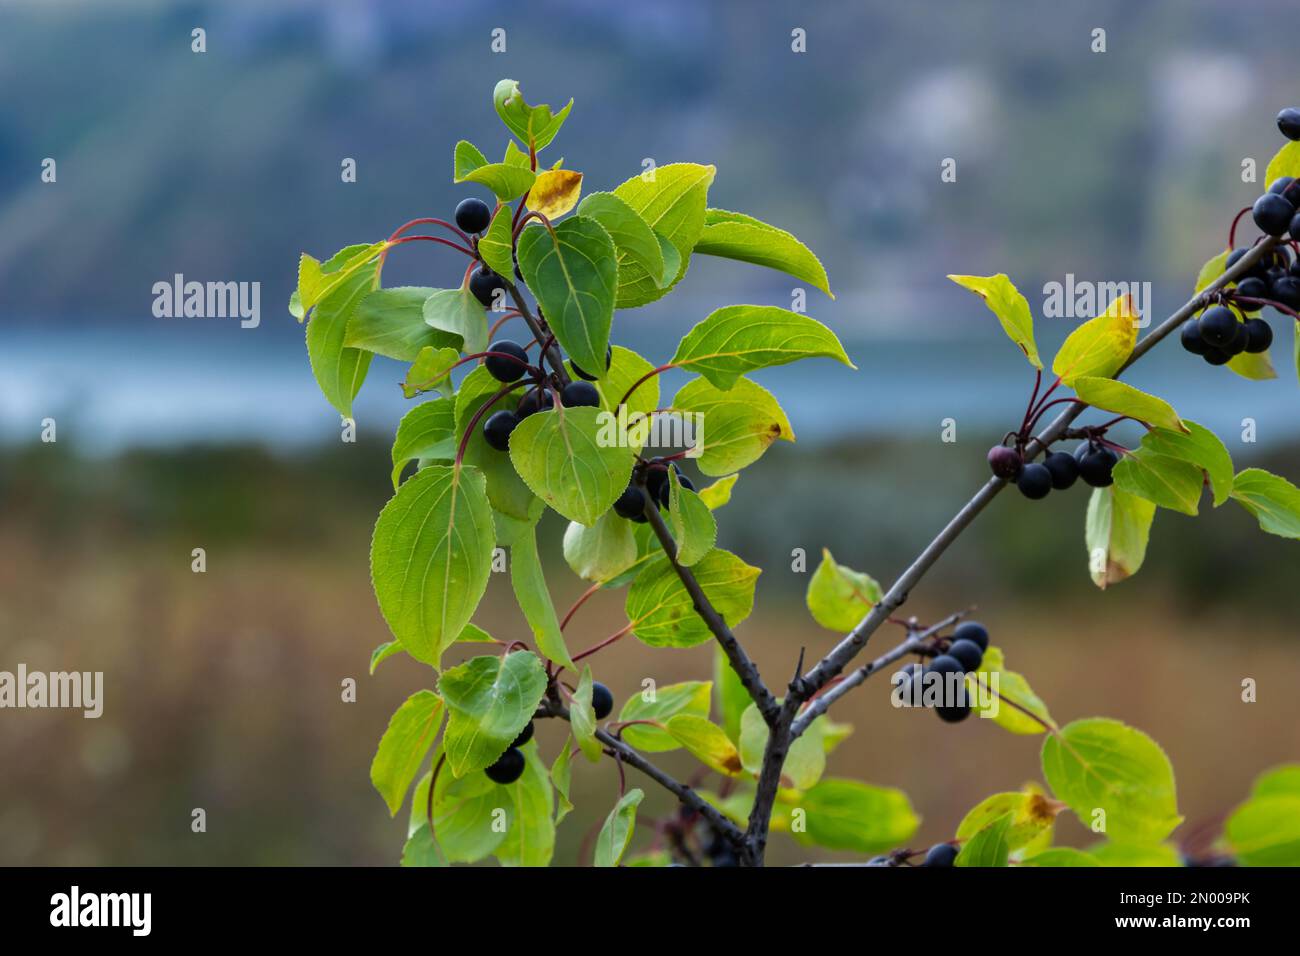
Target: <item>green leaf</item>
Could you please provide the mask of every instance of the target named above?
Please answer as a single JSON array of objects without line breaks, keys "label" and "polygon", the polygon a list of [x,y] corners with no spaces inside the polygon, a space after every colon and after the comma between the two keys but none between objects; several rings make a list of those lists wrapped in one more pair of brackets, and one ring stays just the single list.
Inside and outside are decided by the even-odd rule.
[{"label": "green leaf", "polygon": [[1178,815],[1173,770],[1163,750],[1147,735],[1116,720],[1093,718],[1072,722],[1045,740],[1041,756],[1044,775],[1056,796],[1067,803],[1086,827],[1093,827],[1095,810],[1105,811],[1105,832],[1113,843],[1155,844],[1164,840],[1183,819]]},{"label": "green leaf", "polygon": [[593,691],[593,679],[589,665],[584,667],[577,686],[570,700],[570,724],[574,738],[586,758],[593,763],[599,762],[601,754],[601,745],[595,737],[596,725],[597,720],[592,703]]},{"label": "green leaf", "polygon": [[1300,490],[1283,478],[1262,469],[1250,468],[1236,474],[1230,496],[1256,517],[1262,530],[1268,533],[1289,538],[1300,538]]},{"label": "green leaf", "polygon": [[675,469],[669,468],[669,504],[668,525],[677,546],[677,562],[684,566],[694,565],[715,547],[717,532],[716,522],[710,510],[694,491],[682,488]]},{"label": "green leaf", "polygon": [[729,776],[743,775],[744,769],[739,752],[723,730],[705,718],[691,714],[683,713],[671,717],[666,724],[667,732],[700,761],[717,772]]},{"label": "green leaf", "polygon": [[732,489],[738,479],[738,474],[734,474],[720,478],[708,486],[701,489],[699,493],[700,497],[710,509],[716,511],[730,502]]},{"label": "green leaf", "polygon": [[392,450],[392,479],[394,491],[398,490],[401,474],[406,464],[413,460],[424,459],[449,461],[455,458],[456,446],[454,415],[454,401],[450,398],[440,398],[419,404],[410,410],[399,423]]},{"label": "green leaf", "polygon": [[372,358],[371,353],[346,346],[347,327],[359,304],[375,287],[377,280],[376,264],[368,262],[349,272],[343,281],[329,285],[316,305],[307,326],[306,341],[311,368],[322,393],[343,418],[352,418],[352,402],[364,382]]},{"label": "green leaf", "polygon": [[445,348],[460,349],[463,343],[461,336],[429,327],[423,320],[424,301],[436,290],[423,287],[399,287],[391,289],[374,289],[362,298],[347,324],[344,343],[346,347],[365,350],[401,361],[414,362],[424,348],[440,349]]},{"label": "green leaf", "polygon": [[754,369],[787,364],[801,359],[820,356],[833,358],[855,369],[833,332],[815,320],[803,315],[773,306],[737,305],[718,309],[697,325],[683,338],[672,361],[675,366],[697,371],[717,387],[724,390],[732,388],[741,375]]},{"label": "green leaf", "polygon": [[1205,475],[1200,468],[1181,459],[1149,452],[1142,448],[1123,456],[1113,470],[1115,487],[1122,491],[1145,499],[1159,506],[1193,516],[1197,515]]},{"label": "green leaf", "polygon": [[395,816],[413,779],[437,736],[443,717],[443,701],[430,690],[421,690],[410,696],[393,715],[380,741],[370,769],[371,782],[388,805],[391,815]]},{"label": "green leaf", "polygon": [[1182,433],[1188,431],[1174,409],[1165,401],[1114,379],[1085,376],[1075,378],[1073,386],[1079,398],[1095,407],[1126,416],[1151,425]]},{"label": "green leaf", "polygon": [[510,436],[510,459],[525,484],[549,506],[568,519],[589,526],[595,524],[627,487],[631,469],[631,456],[628,448],[601,439],[601,410],[589,407],[558,408],[554,410],[534,413],[518,424]]},{"label": "green leaf", "polygon": [[877,581],[870,576],[837,563],[828,549],[823,548],[821,562],[810,580],[806,595],[806,604],[815,621],[823,627],[836,632],[846,632],[852,630],[881,598],[883,593]]},{"label": "green leaf", "polygon": [[617,285],[616,255],[612,241],[601,225],[593,219],[577,216],[554,226],[554,233],[542,226],[531,225],[520,235],[517,252],[520,269],[529,288],[536,297],[557,340],[571,360],[587,370],[596,370],[604,367]]},{"label": "green leaf", "polygon": [[378,665],[383,661],[390,657],[403,652],[400,642],[394,640],[383,643],[376,647],[372,653],[369,668],[369,673],[373,676]]},{"label": "green leaf", "polygon": [[740,739],[741,719],[750,702],[750,698],[741,680],[723,651],[719,645],[714,651],[714,684],[718,691],[717,707],[718,717],[729,738],[738,743]]},{"label": "green leaf", "polygon": [[465,140],[457,141],[454,151],[454,161],[453,182],[462,182],[465,176],[477,169],[488,164],[488,161],[484,154],[471,143]]},{"label": "green leaf", "polygon": [[489,163],[481,152],[466,141],[460,141],[455,149],[453,182],[474,182],[487,187],[505,204],[529,191],[536,177],[528,164],[521,165],[511,162]]},{"label": "green leaf", "polygon": [[566,560],[573,572],[585,581],[600,582],[611,580],[629,568],[637,559],[638,551],[632,524],[612,511],[608,511],[590,527],[571,521],[564,535],[563,552]]},{"label": "green leaf", "polygon": [[1242,352],[1230,359],[1225,367],[1242,377],[1254,381],[1263,381],[1277,378],[1277,374],[1272,364],[1267,351],[1260,353]]},{"label": "green leaf", "polygon": [[802,844],[866,854],[875,853],[901,845],[914,836],[920,822],[905,794],[899,789],[874,786],[848,779],[826,778],[797,798],[797,807],[805,812],[805,829],[792,828],[792,835]]},{"label": "green leaf", "polygon": [[704,424],[696,438],[699,455],[692,458],[703,474],[713,476],[730,474],[756,461],[775,440],[795,441],[795,435],[784,411],[771,393],[749,379],[739,378],[729,390],[722,390],[704,378],[695,378],[679,389],[673,401],[673,410],[685,414],[697,415]]},{"label": "green leaf", "polygon": [[463,350],[467,355],[486,351],[488,326],[485,309],[466,287],[456,289],[436,290],[425,299],[423,306],[423,320],[429,327],[459,336],[463,343]]},{"label": "green leaf", "polygon": [[[619,716],[619,722],[638,721],[652,721],[662,724],[678,714],[684,713],[704,718],[708,717],[712,683],[705,681],[690,681],[659,687],[654,687],[627,698]],[[641,752],[664,752],[677,749],[680,745],[665,729],[647,725],[626,726],[622,731],[622,738],[631,746]]]},{"label": "green leaf", "polygon": [[648,223],[622,199],[611,192],[596,192],[584,198],[577,208],[578,215],[594,219],[606,230],[616,250],[618,273],[616,307],[623,308],[635,303],[637,285],[648,278],[661,285],[671,281],[681,260],[675,259],[672,273],[666,275],[665,259],[660,237],[653,231]]},{"label": "green leaf", "polygon": [[442,673],[437,686],[449,710],[449,720],[444,742],[448,766],[457,777],[490,766],[503,754],[533,717],[545,691],[547,680],[540,658],[528,651],[518,651],[504,655],[479,656]]},{"label": "green leaf", "polygon": [[[987,715],[998,725],[1014,734],[1033,735],[1041,733],[1054,724],[1045,704],[1034,692],[1023,675],[1005,668],[1003,653],[999,647],[989,647],[978,670],[968,678],[974,693],[972,704],[974,712],[981,717]],[[997,694],[974,692],[974,685],[996,690]],[[978,701],[990,697],[988,706],[980,707]],[[1039,719],[1030,716],[1013,704],[1036,715]]]},{"label": "green leaf", "polygon": [[790,233],[743,214],[717,209],[707,209],[704,229],[694,248],[694,252],[739,260],[781,271],[811,284],[833,298],[824,268],[815,255],[801,242]]},{"label": "green leaf", "polygon": [[576,670],[566,645],[546,582],[538,552],[534,527],[530,527],[515,539],[510,552],[510,575],[517,602],[533,634],[537,648],[546,658],[567,669]]},{"label": "green leaf", "polygon": [[[671,564],[661,556],[647,566],[629,588],[625,610],[636,637],[650,646],[688,647],[709,641],[711,633],[695,611],[692,600]],[[747,564],[730,552],[715,548],[703,557],[693,568],[693,573],[710,602],[731,628],[747,618],[752,609],[756,582],[761,570]]]},{"label": "green leaf", "polygon": [[1226,261],[1232,250],[1226,249],[1204,263],[1197,277],[1194,291],[1198,293],[1209,287],[1214,281],[1226,271]]},{"label": "green leaf", "polygon": [[1084,377],[1110,378],[1123,367],[1135,345],[1140,316],[1127,294],[1113,301],[1105,312],[1076,328],[1067,338],[1058,351],[1052,365],[1052,371],[1067,385],[1073,387],[1077,379]]},{"label": "green leaf", "polygon": [[1010,849],[1008,837],[1013,817],[1013,813],[1006,813],[978,831],[962,846],[954,865],[960,867],[1007,867]]},{"label": "green leaf", "polygon": [[371,551],[372,580],[380,608],[392,632],[412,657],[437,667],[444,649],[456,639],[474,612],[485,591],[492,564],[493,526],[482,474],[475,469],[433,464],[406,481],[383,509],[376,524]]},{"label": "green leaf", "polygon": [[[790,745],[781,775],[781,785],[800,790],[806,790],[814,786],[821,778],[826,768],[826,751],[822,737],[823,722],[819,720],[811,724],[807,730]],[[744,768],[755,776],[760,772],[770,733],[769,727],[755,704],[750,704],[743,713],[740,726],[739,750]]]},{"label": "green leaf", "polygon": [[406,840],[400,862],[401,867],[439,867],[447,865],[440,854],[427,823],[421,825]]},{"label": "green leaf", "polygon": [[1050,848],[1020,862],[1022,866],[1049,867],[1098,867],[1102,865],[1094,857],[1083,851],[1066,847]]},{"label": "green leaf", "polygon": [[493,100],[496,111],[509,130],[526,146],[539,151],[551,142],[567,118],[573,104],[572,98],[558,113],[552,113],[550,106],[545,104],[531,107],[525,101],[518,82],[510,79],[500,80],[494,89]]},{"label": "green leaf", "polygon": [[1256,780],[1252,789],[1252,797],[1260,798],[1271,797],[1293,797],[1300,798],[1300,764],[1288,764],[1274,768],[1260,775]]},{"label": "green leaf", "polygon": [[550,771],[551,781],[558,797],[555,821],[556,826],[568,815],[574,806],[570,799],[571,777],[572,772],[571,761],[573,750],[570,745],[570,740],[566,739],[563,743]]},{"label": "green leaf", "polygon": [[370,244],[356,244],[345,247],[323,263],[304,253],[300,256],[296,297],[291,297],[290,310],[301,322],[312,309],[373,263],[376,256],[388,247],[387,241]]},{"label": "green leaf", "polygon": [[995,314],[1007,335],[1022,351],[1033,366],[1042,369],[1042,363],[1035,344],[1032,314],[1025,298],[1005,274],[1000,273],[992,276],[948,275],[949,279],[980,296],[988,308]]},{"label": "green leaf", "polygon": [[1300,795],[1254,797],[1238,807],[1228,819],[1225,829],[1226,840],[1241,863],[1247,866],[1300,866]]},{"label": "green leaf", "polygon": [[603,824],[596,841],[594,865],[598,867],[611,867],[618,866],[630,841],[635,827],[636,811],[644,796],[643,790],[637,788],[633,788],[622,796]]},{"label": "green leaf", "polygon": [[405,380],[401,384],[404,395],[408,399],[435,389],[447,389],[450,384],[450,372],[460,358],[459,352],[452,348],[435,348],[430,346],[423,348],[408,370]]},{"label": "green leaf", "polygon": [[1087,852],[1100,865],[1106,867],[1177,867],[1182,865],[1182,860],[1176,849],[1166,844],[1152,846],[1105,842],[1089,847]]},{"label": "green leaf", "polygon": [[1183,420],[1187,434],[1155,428],[1144,436],[1141,446],[1143,450],[1158,455],[1175,458],[1191,463],[1202,469],[1209,480],[1216,507],[1228,499],[1234,480],[1232,460],[1224,444],[1211,430],[1191,420]]},{"label": "green leaf", "polygon": [[[518,475],[509,457],[488,445],[483,435],[482,423],[491,412],[487,412],[469,435],[464,458],[464,464],[478,467],[485,474],[488,498],[495,511],[528,525],[535,523],[544,509],[544,503],[539,500]],[[456,433],[459,441],[463,439],[477,412],[505,387],[489,373],[485,365],[475,367],[462,381],[456,395]],[[506,394],[492,409],[514,408],[517,392]],[[499,536],[505,529],[497,528]]]},{"label": "green leaf", "polygon": [[1038,792],[1004,792],[988,797],[967,813],[957,828],[955,839],[966,841],[1004,817],[1009,817],[1009,823],[1003,835],[1009,853],[1019,850],[1040,839],[1053,830],[1056,817],[1064,805],[1050,800]]},{"label": "green leaf", "polygon": [[512,208],[503,204],[495,213],[486,232],[479,238],[478,251],[489,268],[498,275],[508,277],[513,275],[514,263],[513,259]]},{"label": "green leaf", "polygon": [[438,775],[434,789],[433,809],[434,823],[438,844],[450,862],[474,862],[483,859],[496,850],[506,836],[506,831],[495,824],[494,813],[510,807],[510,795],[481,772],[457,778],[445,772]]},{"label": "green leaf", "polygon": [[1264,182],[1270,184],[1282,176],[1300,177],[1300,145],[1293,141],[1288,141],[1281,147],[1268,164]]},{"label": "green leaf", "polygon": [[[690,255],[704,228],[708,189],[716,172],[714,166],[686,163],[662,165],[629,179],[615,189],[613,193],[639,215],[668,246],[661,242],[661,251],[665,257],[664,274],[650,272],[630,261],[627,274],[620,274],[619,309],[643,305],[661,298],[683,277],[689,265]],[[676,268],[669,260],[668,245],[676,256]],[[669,271],[672,275],[671,281],[663,282]]]},{"label": "green leaf", "polygon": [[1088,506],[1085,533],[1089,571],[1095,584],[1103,589],[1136,573],[1144,559],[1156,505],[1112,486],[1093,490]]},{"label": "green leaf", "polygon": [[553,818],[554,796],[550,778],[540,759],[535,742],[529,742],[522,749],[526,759],[525,770],[518,780],[502,788],[509,793],[511,806],[509,827],[495,854],[503,866],[545,867],[550,864],[554,850],[556,830]]}]

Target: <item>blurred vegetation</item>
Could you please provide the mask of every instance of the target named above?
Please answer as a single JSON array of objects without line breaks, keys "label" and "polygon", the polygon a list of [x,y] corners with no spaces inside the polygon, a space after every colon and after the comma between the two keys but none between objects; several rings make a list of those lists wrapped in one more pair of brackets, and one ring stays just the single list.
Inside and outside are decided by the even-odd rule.
[{"label": "blurred vegetation", "polygon": [[[385,446],[341,446],[287,458],[256,448],[200,447],[86,460],[58,444],[19,449],[0,464],[0,668],[103,670],[105,716],[87,721],[76,711],[6,711],[0,728],[0,863],[379,864],[395,862],[406,818],[390,821],[368,782],[368,760],[393,708],[432,678],[428,669],[398,657],[367,677],[368,653],[388,636],[368,585],[369,528],[389,493]],[[1110,715],[1145,729],[1170,752],[1178,778],[1185,833],[1232,808],[1259,770],[1300,754],[1291,551],[1295,544],[1262,536],[1233,504],[1195,521],[1161,513],[1145,569],[1133,580],[1099,594],[1087,579],[1081,529],[1087,492],[1080,489],[1033,504],[1011,493],[998,499],[913,596],[906,610],[928,621],[971,603],[1059,720]],[[806,548],[811,571],[824,544],[841,560],[889,580],[984,478],[982,456],[969,446],[880,442],[815,451],[779,448],[742,476],[721,519],[722,543],[764,569],[754,614],[739,632],[769,675],[790,670],[801,646],[820,654],[836,639],[813,624],[801,607],[807,575],[791,572],[791,548]],[[956,727],[890,708],[884,683],[851,694],[836,715],[858,729],[832,758],[830,772],[906,789],[925,821],[918,843],[949,836],[963,813],[983,796],[1038,778],[1038,739],[1013,737],[979,720]],[[649,675],[660,683],[709,677],[712,649],[650,650],[627,638],[592,660],[621,703]],[[617,773],[580,763],[575,772],[578,809],[561,828],[557,862],[577,863],[584,838],[616,800]],[[574,649],[593,644],[623,624],[620,594],[600,595],[581,611],[567,633]],[[476,619],[498,636],[525,632],[504,576],[496,576]],[[566,607],[583,588],[559,558],[560,523],[549,516],[542,545],[557,606]],[[671,803],[650,786],[637,844]],[[772,862],[804,861],[811,853],[777,836]],[[1060,839],[1085,846],[1091,835],[1063,819]],[[687,777],[695,765],[681,754],[662,755],[664,765]],[[1240,703],[1242,678],[1259,680],[1259,703]],[[561,728],[540,728],[543,752],[554,754]],[[1267,465],[1300,474],[1295,449]],[[189,831],[194,807],[207,811],[208,833]],[[207,573],[189,570],[194,547],[207,549]],[[358,681],[358,702],[341,702],[341,680]]]}]

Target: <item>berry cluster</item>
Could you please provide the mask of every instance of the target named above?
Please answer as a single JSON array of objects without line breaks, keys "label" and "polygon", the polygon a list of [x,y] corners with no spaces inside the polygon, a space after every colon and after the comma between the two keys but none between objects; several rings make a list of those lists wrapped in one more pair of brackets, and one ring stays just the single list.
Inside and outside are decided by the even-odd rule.
[{"label": "berry cluster", "polygon": [[1080,478],[1090,487],[1106,487],[1113,483],[1112,470],[1120,459],[1110,444],[1099,436],[1082,443],[1073,454],[1061,451],[1054,451],[1048,454],[1041,463],[1024,461],[1022,451],[1004,444],[995,445],[988,453],[989,465],[994,475],[1008,481],[1014,481],[1022,494],[1031,499],[1042,499],[1053,489],[1061,490],[1068,489]]},{"label": "berry cluster", "polygon": [[[943,651],[933,657],[928,665],[910,664],[901,670],[902,678],[895,678],[903,700],[913,706],[924,706],[925,686],[939,683],[943,686],[949,685],[949,675],[960,675],[975,671],[979,668],[989,644],[988,630],[979,622],[969,621],[959,624],[944,648],[942,639],[935,647]],[[956,696],[949,701],[945,695],[945,703],[934,708],[942,720],[951,723],[962,721],[970,715],[971,709],[962,683]]]},{"label": "berry cluster", "polygon": [[672,468],[681,487],[688,490],[695,490],[694,484],[675,461],[669,461],[656,456],[638,467],[644,473],[644,490],[638,486],[635,470],[627,488],[615,502],[614,511],[621,517],[640,523],[648,520],[645,514],[646,494],[661,508],[668,508],[670,500],[670,486],[667,469]]},{"label": "berry cluster", "polygon": [[[554,408],[555,394],[553,386],[544,381],[539,373],[532,387],[527,391],[514,410],[501,410],[494,413],[485,421],[483,428],[484,438],[493,449],[508,451],[510,435],[519,422],[533,413]],[[492,377],[504,383],[516,382],[532,367],[523,348],[513,341],[499,340],[490,345],[484,363]],[[600,406],[600,396],[597,388],[588,381],[572,381],[558,392],[562,407]]]},{"label": "berry cluster", "polygon": [[[519,779],[525,768],[526,760],[520,748],[529,742],[534,734],[534,724],[531,720],[496,762],[486,768],[485,773],[494,783],[508,785]],[[604,719],[612,712],[614,700],[612,694],[605,685],[597,682],[593,684],[592,699],[592,706],[597,719]]]}]

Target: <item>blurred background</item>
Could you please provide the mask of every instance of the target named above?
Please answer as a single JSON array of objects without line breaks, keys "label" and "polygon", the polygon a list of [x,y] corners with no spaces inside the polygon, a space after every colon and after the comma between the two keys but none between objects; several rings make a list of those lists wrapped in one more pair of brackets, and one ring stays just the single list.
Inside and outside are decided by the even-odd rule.
[{"label": "blurred background", "polygon": [[[1079,320],[1042,318],[1045,282],[1152,282],[1149,317],[1157,322],[1185,300],[1201,263],[1224,247],[1231,217],[1264,187],[1241,179],[1244,158],[1263,168],[1281,142],[1272,117],[1297,99],[1292,31],[1269,27],[1295,10],[1284,0],[899,3],[656,2],[53,2],[0,2],[0,669],[104,671],[104,717],[59,710],[0,710],[0,864],[395,864],[405,832],[368,784],[368,763],[392,710],[432,674],[401,658],[366,676],[370,651],[388,637],[367,578],[370,526],[389,494],[390,435],[403,410],[399,365],[377,358],[356,407],[358,443],[341,443],[338,419],[314,386],[299,326],[285,311],[299,256],[381,238],[412,216],[447,215],[468,190],[450,184],[452,145],[463,137],[495,156],[507,137],[490,104],[497,79],[519,79],[530,102],[577,103],[553,151],[586,175],[586,190],[609,188],[640,171],[643,158],[717,164],[710,205],[745,211],[796,233],[822,257],[838,299],[809,290],[808,311],[838,332],[860,371],[817,360],[756,375],[784,403],[798,437],[744,472],[721,519],[721,543],[764,570],[754,613],[739,632],[768,674],[788,674],[802,645],[819,654],[837,639],[807,618],[790,551],[830,548],[839,560],[889,582],[987,476],[984,453],[1021,415],[1033,375],[977,299],[943,279],[946,273],[1010,273],[1038,317],[1039,349],[1048,357]],[[971,603],[1059,720],[1110,715],[1147,730],[1172,756],[1186,835],[1232,809],[1260,770],[1300,755],[1294,543],[1263,535],[1235,504],[1193,520],[1162,510],[1142,573],[1103,594],[1089,582],[1083,541],[1084,489],[1034,503],[1004,494],[915,592],[906,610],[926,622]],[[1037,738],[1013,737],[981,720],[955,727],[889,708],[885,683],[850,695],[836,716],[858,728],[832,757],[830,772],[905,789],[924,820],[917,844],[945,838],[979,798],[1039,778]],[[1300,406],[1290,331],[1275,320],[1277,380],[1252,384],[1167,346],[1140,363],[1130,379],[1221,434],[1237,463],[1300,477]],[[669,300],[616,316],[614,339],[664,362],[678,336],[716,307],[738,301],[790,305],[792,279],[753,266],[701,257]],[[152,285],[181,273],[187,280],[260,282],[261,320],[154,318]],[[708,676],[712,650],[651,651],[628,639],[594,660],[621,703],[649,675],[661,683]],[[617,776],[607,767],[577,769],[578,810],[561,827],[556,862],[584,862],[583,841],[616,799]],[[461,278],[455,257],[408,245],[389,259],[384,283],[450,286]],[[585,647],[621,626],[621,595],[599,596],[575,619],[570,644]],[[477,620],[498,636],[524,627],[505,580],[494,580]],[[542,525],[555,604],[565,608],[582,589],[559,557],[560,519]],[[829,858],[774,837],[772,862]],[[1062,817],[1060,842],[1086,846],[1090,835]],[[650,787],[643,822],[670,806]],[[1259,681],[1258,703],[1240,702],[1242,679]],[[190,832],[192,808],[207,810],[208,833]],[[194,547],[207,549],[207,573],[190,572]],[[490,53],[491,30],[506,29],[507,52]],[[206,29],[207,53],[190,52],[193,28]],[[357,703],[339,700],[344,678],[358,681]],[[356,159],[357,182],[340,182],[342,159]],[[793,28],[806,30],[807,53],[791,53]],[[41,182],[44,158],[57,160],[57,183]],[[543,750],[553,755],[559,728],[542,728]],[[57,420],[57,442],[39,440],[45,418]],[[956,159],[957,182],[940,182],[944,159]],[[692,762],[677,753],[662,763],[687,774]],[[939,440],[945,418],[956,420],[956,442]],[[1092,53],[1094,28],[1106,30],[1106,53]],[[1242,442],[1244,418],[1255,420],[1258,441]]]}]

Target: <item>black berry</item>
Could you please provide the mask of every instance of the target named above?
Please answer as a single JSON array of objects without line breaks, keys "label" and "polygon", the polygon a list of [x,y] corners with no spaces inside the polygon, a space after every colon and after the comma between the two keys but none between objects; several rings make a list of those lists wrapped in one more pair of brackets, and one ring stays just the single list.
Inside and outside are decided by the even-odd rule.
[{"label": "black berry", "polygon": [[1025,465],[1017,481],[1017,486],[1023,495],[1028,498],[1037,500],[1044,497],[1051,491],[1053,484],[1052,474],[1045,465],[1038,463],[1030,463]]},{"label": "black berry", "polygon": [[1229,345],[1236,336],[1238,321],[1232,310],[1222,306],[1214,306],[1204,311],[1198,321],[1200,336],[1204,343],[1213,348],[1222,349]]},{"label": "black berry", "polygon": [[1010,481],[1017,479],[1024,462],[1019,452],[1008,446],[1000,444],[989,449],[987,459],[994,476]]},{"label": "black berry", "polygon": [[1294,310],[1300,308],[1300,279],[1293,277],[1289,273],[1278,277],[1273,280],[1270,291],[1272,299]]},{"label": "black berry", "polygon": [[635,520],[645,520],[645,498],[642,490],[634,484],[630,484],[615,502],[613,507],[616,513],[623,518]]},{"label": "black berry", "polygon": [[1084,482],[1093,487],[1107,487],[1113,483],[1112,471],[1118,460],[1117,453],[1106,447],[1097,445],[1095,446],[1083,446],[1087,449],[1078,459],[1079,473]]},{"label": "black berry", "polygon": [[1290,140],[1300,140],[1300,109],[1292,107],[1281,110],[1277,117],[1277,123],[1279,130]]},{"label": "black berry", "polygon": [[1243,297],[1261,299],[1267,297],[1269,288],[1263,279],[1251,275],[1237,283],[1236,290]]},{"label": "black berry", "polygon": [[1180,340],[1184,349],[1192,354],[1203,355],[1209,347],[1201,337],[1198,321],[1188,321],[1183,324],[1180,334]]},{"label": "black berry", "polygon": [[1249,341],[1249,335],[1245,328],[1244,323],[1238,322],[1233,340],[1222,350],[1231,356],[1234,356],[1244,351]]},{"label": "black berry", "polygon": [[516,412],[517,416],[522,419],[538,411],[550,410],[554,404],[554,398],[552,392],[544,387],[537,387],[527,392],[517,407]]},{"label": "black berry", "polygon": [[[670,465],[661,458],[657,457],[650,460],[646,473],[646,487],[654,500],[666,503],[668,499],[667,489],[668,483],[667,469]],[[675,462],[671,466],[676,468]],[[677,470],[680,477],[680,469]]]},{"label": "black berry", "polygon": [[484,437],[489,446],[499,451],[507,451],[509,447],[509,437],[518,424],[520,419],[516,413],[508,410],[502,410],[494,413],[484,422],[483,431]]},{"label": "black berry", "polygon": [[526,744],[533,738],[535,730],[534,723],[530,720],[511,745],[512,748],[519,748]]},{"label": "black berry", "polygon": [[921,865],[928,867],[949,867],[953,866],[958,855],[958,849],[949,843],[941,843],[930,848]]},{"label": "black berry", "polygon": [[[596,381],[596,377],[589,374],[579,367],[576,362],[570,361],[570,367],[576,376],[587,381]],[[612,346],[607,346],[605,366],[607,372],[612,362]]]},{"label": "black berry", "polygon": [[946,653],[959,661],[965,671],[969,672],[977,670],[982,662],[983,650],[978,644],[969,640],[953,640]]},{"label": "black berry", "polygon": [[935,708],[937,714],[943,722],[954,723],[959,722],[970,716],[971,708],[969,704],[965,703],[951,706],[940,706]]},{"label": "black berry", "polygon": [[514,382],[521,378],[529,365],[528,356],[524,349],[515,342],[507,340],[499,340],[489,346],[488,351],[495,354],[489,354],[485,359],[485,364],[488,371],[495,379],[504,383]]},{"label": "black berry", "polygon": [[479,267],[471,276],[469,284],[470,291],[483,306],[489,308],[493,306],[497,290],[505,290],[505,282],[500,276],[485,267]]},{"label": "black berry", "polygon": [[455,211],[455,223],[463,231],[470,234],[476,234],[481,233],[487,229],[491,220],[491,210],[485,202],[476,198],[467,198],[458,204]]},{"label": "black berry", "polygon": [[1248,338],[1248,342],[1245,348],[1246,353],[1260,353],[1266,351],[1272,343],[1273,335],[1271,328],[1267,322],[1259,318],[1253,318],[1246,321],[1244,325]]},{"label": "black berry", "polygon": [[1279,195],[1283,195],[1288,187],[1294,182],[1294,177],[1287,176],[1283,176],[1274,180],[1269,186],[1267,192]]},{"label": "black berry", "polygon": [[1213,366],[1218,366],[1226,364],[1232,357],[1228,352],[1215,348],[1208,348],[1203,354],[1204,361]]},{"label": "black berry", "polygon": [[984,625],[975,621],[966,621],[959,624],[955,629],[952,636],[952,640],[968,640],[978,645],[982,651],[987,651],[989,644],[989,634]]},{"label": "black berry", "polygon": [[561,402],[564,407],[578,407],[585,406],[600,407],[600,396],[597,388],[588,381],[573,381],[564,387],[561,393]]},{"label": "black berry", "polygon": [[505,785],[515,782],[523,773],[526,761],[521,751],[512,746],[506,750],[496,762],[487,768],[485,772],[490,779],[499,784]]},{"label": "black berry", "polygon": [[1295,213],[1295,209],[1291,202],[1279,195],[1272,193],[1266,193],[1257,199],[1252,208],[1252,214],[1255,222],[1261,231],[1270,236],[1281,236],[1286,232],[1290,222]]},{"label": "black berry", "polygon": [[1063,490],[1072,486],[1078,476],[1078,470],[1077,463],[1071,454],[1057,451],[1048,454],[1043,461],[1043,466],[1051,473],[1052,487],[1058,490]]},{"label": "black berry", "polygon": [[611,691],[602,683],[594,682],[592,688],[592,706],[597,719],[604,719],[612,712],[614,701]]}]

